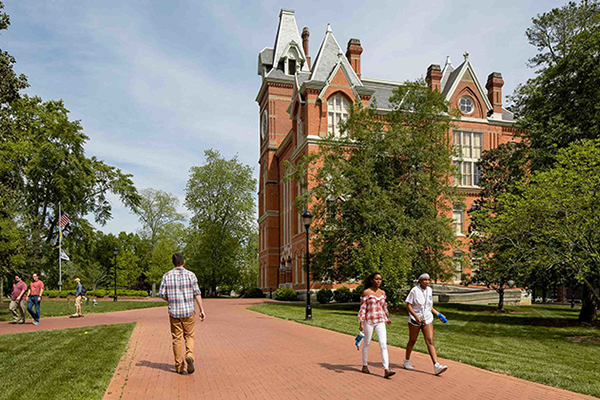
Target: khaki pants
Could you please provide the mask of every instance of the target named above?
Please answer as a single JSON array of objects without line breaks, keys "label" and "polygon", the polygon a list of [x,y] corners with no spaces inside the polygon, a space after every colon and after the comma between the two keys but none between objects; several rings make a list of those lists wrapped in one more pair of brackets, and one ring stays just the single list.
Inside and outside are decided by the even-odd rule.
[{"label": "khaki pants", "polygon": [[182,350],[182,342],[185,342],[185,358],[190,357],[194,360],[194,341],[195,319],[195,313],[190,316],[183,318],[175,318],[169,315],[170,323],[170,328],[171,332],[173,349],[175,360],[175,366],[177,371],[182,371],[184,368],[184,358]]},{"label": "khaki pants", "polygon": [[20,301],[11,301],[9,308],[12,314],[13,318],[13,322],[25,322],[26,310],[26,301],[23,297]]}]

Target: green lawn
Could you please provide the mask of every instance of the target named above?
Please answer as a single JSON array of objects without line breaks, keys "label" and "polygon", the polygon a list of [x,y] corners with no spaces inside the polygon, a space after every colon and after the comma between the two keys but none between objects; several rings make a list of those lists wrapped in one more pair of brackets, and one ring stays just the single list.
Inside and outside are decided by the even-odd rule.
[{"label": "green lawn", "polygon": [[[450,321],[445,325],[435,320],[435,343],[439,356],[494,371],[556,387],[600,397],[600,329],[588,326],[582,326],[577,322],[578,310],[567,307],[535,305],[531,306],[507,307],[508,313],[499,313],[491,306],[451,304],[445,305],[435,304],[436,309],[442,312]],[[357,305],[316,305],[313,309],[313,321],[307,324],[353,335],[358,332]],[[262,313],[303,323],[305,310],[304,305],[296,304],[261,304],[248,308]],[[407,317],[405,310],[392,314],[392,325],[388,327],[388,344],[404,348],[408,339]],[[424,341],[421,335],[414,350],[426,353]],[[348,348],[352,349],[353,339],[348,337]],[[402,360],[391,360],[393,364],[401,364]],[[431,367],[428,365],[418,365],[418,369]]]},{"label": "green lawn", "polygon": [[0,366],[0,399],[101,399],[109,383],[136,323],[130,323],[48,331],[4,335],[0,335],[0,352],[2,359]]},{"label": "green lawn", "polygon": [[[161,301],[122,301],[120,300],[116,302],[112,301],[98,301],[98,305],[94,307],[91,300],[88,305],[84,300],[82,303],[82,310],[83,314],[100,313],[155,307],[166,306],[168,303]],[[43,299],[41,303],[41,318],[53,316],[64,316],[74,314],[75,310],[74,300],[69,304],[67,300],[55,300]],[[9,302],[4,302],[0,308],[0,321],[8,321],[13,319],[8,307]],[[26,310],[27,318],[31,323],[32,318]]]}]

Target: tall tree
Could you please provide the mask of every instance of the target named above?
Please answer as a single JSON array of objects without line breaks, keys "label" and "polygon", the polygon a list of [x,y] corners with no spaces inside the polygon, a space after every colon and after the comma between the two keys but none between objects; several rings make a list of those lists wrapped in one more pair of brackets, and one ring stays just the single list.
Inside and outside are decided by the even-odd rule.
[{"label": "tall tree", "polygon": [[218,151],[210,149],[205,151],[205,165],[192,167],[186,189],[186,206],[192,212],[190,231],[187,247],[189,266],[198,273],[202,285],[209,288],[212,294],[216,293],[218,286],[237,284],[240,274],[239,255],[252,233],[256,228],[255,192],[256,186],[252,168],[243,164],[235,157],[229,160],[222,157]]},{"label": "tall tree", "polygon": [[[20,91],[29,85],[25,75],[16,73],[13,67],[16,61],[8,52],[0,48],[0,297],[4,293],[3,285],[9,270],[23,265],[25,259],[24,252],[26,245],[23,232],[15,222],[15,217],[21,206],[19,192],[22,182],[14,167],[7,156],[16,150],[13,145],[14,138],[13,131],[13,120],[10,116],[10,104],[20,97]],[[7,29],[10,25],[10,16],[3,11],[5,5],[0,0],[0,32]]]},{"label": "tall tree", "polygon": [[149,241],[153,247],[158,241],[174,231],[174,225],[181,225],[184,220],[184,216],[176,210],[180,202],[177,197],[169,193],[151,188],[148,188],[141,191],[139,205],[134,209],[142,225],[141,236]]},{"label": "tall tree", "polygon": [[503,209],[500,217],[495,222],[495,230],[512,230],[528,237],[522,250],[519,243],[515,243],[512,251],[518,251],[527,261],[527,265],[535,274],[542,264],[557,270],[566,282],[572,277],[584,287],[583,305],[579,317],[582,322],[594,322],[597,318],[597,309],[600,305],[598,293],[600,282],[600,213],[600,139],[594,140],[584,140],[558,152],[554,166],[544,171],[538,171],[529,176],[529,182],[519,183],[520,194],[507,193],[497,198]]},{"label": "tall tree", "polygon": [[600,93],[597,89],[600,85],[600,4],[598,0],[584,0],[579,3],[571,2],[562,7],[553,9],[534,18],[532,27],[527,30],[527,36],[531,44],[538,48],[538,54],[530,60],[530,64],[537,69],[537,76],[518,87],[513,97],[513,108],[523,129],[523,134],[531,148],[530,156],[532,169],[537,170],[551,167],[559,150],[566,147],[572,142],[586,138],[593,139],[600,137],[600,110],[597,106],[600,102]]},{"label": "tall tree", "polygon": [[308,203],[315,217],[314,261],[312,270],[315,276],[336,281],[363,278],[367,273],[380,270],[388,283],[391,297],[409,277],[427,271],[436,278],[445,278],[450,270],[450,259],[445,254],[456,243],[448,216],[450,205],[458,199],[456,190],[448,181],[454,170],[451,164],[452,152],[447,140],[452,116],[442,94],[429,89],[423,81],[409,82],[400,87],[391,99],[393,111],[389,115],[379,116],[373,108],[355,105],[343,131],[348,133],[341,138],[330,137],[315,155],[308,156],[298,168],[289,170],[300,180],[307,172],[314,183],[299,200],[301,208]]}]

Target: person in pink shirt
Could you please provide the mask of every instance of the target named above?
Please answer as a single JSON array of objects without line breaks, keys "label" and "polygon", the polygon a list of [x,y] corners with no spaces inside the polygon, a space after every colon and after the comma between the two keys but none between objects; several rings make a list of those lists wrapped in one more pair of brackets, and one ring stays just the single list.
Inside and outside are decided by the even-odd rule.
[{"label": "person in pink shirt", "polygon": [[[27,295],[29,298],[27,305],[27,309],[31,315],[34,320],[33,324],[38,326],[40,318],[40,304],[42,296],[44,290],[44,286],[43,281],[39,280],[38,276],[35,272],[32,276],[32,280]],[[35,311],[33,310],[35,305]]]},{"label": "person in pink shirt", "polygon": [[373,332],[377,334],[379,342],[384,370],[384,377],[389,378],[395,374],[395,371],[391,370],[389,364],[389,359],[387,347],[387,341],[386,324],[391,324],[387,305],[385,292],[380,287],[382,283],[382,276],[378,273],[374,273],[365,278],[365,289],[362,296],[358,318],[360,326],[359,330],[365,334],[362,350],[363,363],[362,372],[369,374],[368,363],[368,350],[371,340]]},{"label": "person in pink shirt", "polygon": [[15,281],[13,285],[12,295],[11,302],[9,308],[11,312],[14,320],[9,323],[11,324],[24,324],[26,317],[26,298],[27,284],[21,279],[19,275],[15,275]]}]

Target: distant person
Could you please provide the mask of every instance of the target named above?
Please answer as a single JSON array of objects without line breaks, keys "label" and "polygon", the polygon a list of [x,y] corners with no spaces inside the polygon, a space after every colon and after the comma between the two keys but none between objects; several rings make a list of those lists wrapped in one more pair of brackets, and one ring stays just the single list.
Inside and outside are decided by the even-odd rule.
[{"label": "distant person", "polygon": [[405,369],[410,370],[414,369],[410,361],[411,352],[418,337],[419,332],[422,331],[424,336],[429,354],[434,365],[434,374],[439,375],[447,370],[447,366],[438,363],[437,355],[433,339],[433,324],[434,315],[445,322],[445,317],[433,308],[433,303],[432,290],[429,286],[430,281],[430,277],[426,272],[419,276],[417,285],[411,289],[405,301],[409,315],[408,328],[409,326],[409,340],[406,349],[406,354],[403,363]]},{"label": "distant person", "polygon": [[[183,267],[185,263],[183,255],[179,252],[172,255],[172,261],[175,267],[163,275],[158,295],[168,302],[168,309],[175,362],[175,369],[177,373],[182,374],[187,363],[187,371],[190,375],[195,372],[194,361],[194,344],[195,318],[196,310],[201,323],[205,318],[200,291],[196,275]],[[185,342],[185,364],[182,349],[183,342]]]},{"label": "distant person", "polygon": [[13,321],[10,322],[10,324],[24,324],[26,317],[26,298],[27,284],[23,281],[19,275],[15,275],[15,281],[13,285],[12,295],[11,300],[9,307],[13,317]]},{"label": "distant person", "polygon": [[80,278],[75,278],[75,282],[77,282],[76,290],[75,295],[75,306],[76,310],[75,314],[71,315],[71,317],[83,317],[83,315],[81,309],[81,302],[83,294],[83,286],[81,283]]},{"label": "distant person", "polygon": [[[44,290],[44,286],[43,281],[39,280],[38,276],[35,272],[32,276],[32,281],[30,282],[29,289],[27,293],[28,301],[27,305],[27,309],[34,320],[33,323],[34,325],[38,325],[40,320],[41,313],[40,308],[40,304],[42,299],[42,295]],[[35,305],[35,311],[33,310]]]},{"label": "distant person", "polygon": [[396,373],[389,368],[389,357],[387,347],[387,336],[385,324],[391,324],[386,299],[385,291],[381,290],[382,276],[378,273],[373,273],[366,278],[365,283],[365,288],[361,300],[361,306],[358,316],[360,327],[360,331],[364,333],[364,337],[362,349],[362,359],[363,363],[362,372],[368,374],[370,373],[368,366],[368,350],[374,330],[377,333],[384,370],[384,377],[389,378]]}]

